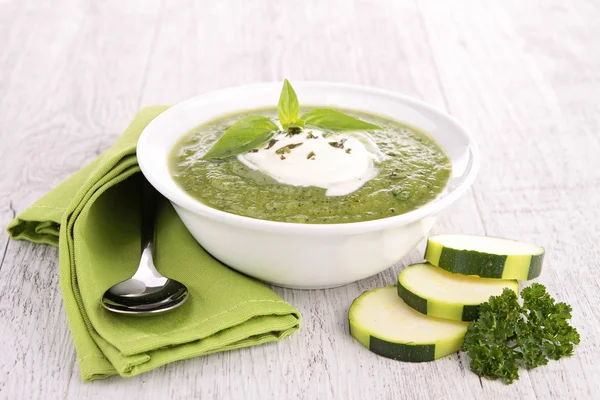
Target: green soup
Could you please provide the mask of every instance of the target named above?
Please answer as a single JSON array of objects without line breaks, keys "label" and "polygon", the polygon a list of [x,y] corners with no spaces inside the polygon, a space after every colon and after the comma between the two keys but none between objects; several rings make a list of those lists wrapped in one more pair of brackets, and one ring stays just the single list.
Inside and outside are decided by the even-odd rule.
[{"label": "green soup", "polygon": [[269,176],[246,166],[235,157],[219,161],[207,161],[200,159],[225,131],[230,126],[242,117],[253,113],[276,118],[277,114],[275,107],[243,112],[218,118],[197,127],[187,134],[175,145],[170,155],[170,171],[175,181],[188,193],[202,203],[216,209],[243,216],[272,221],[317,224],[358,222],[379,219],[402,214],[416,209],[433,200],[444,190],[451,173],[450,159],[433,139],[412,127],[382,117],[355,111],[343,110],[349,114],[378,125],[384,129],[367,132],[387,158],[375,164],[378,171],[377,176],[352,193],[342,196],[327,196],[325,189],[313,186],[303,187],[282,184]]}]

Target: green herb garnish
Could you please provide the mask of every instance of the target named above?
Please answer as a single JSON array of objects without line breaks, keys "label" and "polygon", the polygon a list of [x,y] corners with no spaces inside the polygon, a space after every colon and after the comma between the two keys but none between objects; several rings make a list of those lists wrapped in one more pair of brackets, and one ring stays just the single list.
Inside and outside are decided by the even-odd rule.
[{"label": "green herb garnish", "polygon": [[271,139],[268,144],[265,148],[267,150],[274,146],[278,141],[277,139]]},{"label": "green herb garnish", "polygon": [[292,125],[288,127],[286,137],[291,137],[294,135],[299,134],[302,132],[302,128],[298,126]]},{"label": "green herb garnish", "polygon": [[276,154],[279,154],[290,153],[292,149],[293,149],[302,145],[303,143],[301,142],[299,143],[294,143],[283,146],[275,151]]},{"label": "green herb garnish", "polygon": [[[381,129],[379,126],[369,123],[335,110],[326,108],[314,109],[299,117],[300,107],[296,93],[286,78],[281,92],[278,105],[278,118],[288,137],[301,133],[305,126],[308,125],[330,131],[374,130]],[[250,151],[268,142],[266,149],[270,149],[278,140],[272,137],[279,131],[279,126],[269,118],[256,115],[251,115],[243,118],[231,126],[203,157],[204,160],[216,160],[234,156]],[[309,131],[307,138],[319,138]],[[344,138],[342,141],[329,143],[341,143],[342,149]]]},{"label": "green herb garnish", "polygon": [[318,108],[307,112],[302,116],[302,120],[308,125],[332,131],[346,131],[369,130],[378,130],[383,129],[377,125],[366,122],[336,110],[325,108]]},{"label": "green herb garnish", "polygon": [[312,151],[307,155],[307,159],[309,159],[313,158],[316,154]]},{"label": "green herb garnish", "polygon": [[519,378],[518,369],[519,365],[529,370],[548,363],[549,359],[557,360],[563,357],[572,355],[574,346],[580,342],[580,337],[576,329],[567,322],[571,317],[572,307],[562,302],[557,303],[547,292],[543,285],[535,283],[522,291],[523,306],[520,305],[516,293],[506,288],[500,296],[493,296],[479,307],[479,318],[469,327],[462,346],[463,351],[466,351],[471,360],[470,369],[477,374],[492,379],[500,379],[507,385]]},{"label": "green herb garnish", "polygon": [[203,157],[204,160],[221,159],[241,154],[259,146],[271,139],[275,134],[279,128],[272,120],[266,117],[254,115],[250,115],[241,119],[228,128],[223,135],[209,150]]},{"label": "green herb garnish", "polygon": [[344,147],[344,143],[348,140],[344,138],[341,139],[341,140],[337,142],[333,141],[334,142],[328,142],[329,145],[336,148],[340,148],[343,149]]},{"label": "green herb garnish", "polygon": [[287,79],[285,79],[278,103],[278,117],[281,124],[284,129],[288,129],[290,126],[297,127],[302,127],[304,126],[303,122],[298,119],[300,108],[297,96],[293,88]]}]

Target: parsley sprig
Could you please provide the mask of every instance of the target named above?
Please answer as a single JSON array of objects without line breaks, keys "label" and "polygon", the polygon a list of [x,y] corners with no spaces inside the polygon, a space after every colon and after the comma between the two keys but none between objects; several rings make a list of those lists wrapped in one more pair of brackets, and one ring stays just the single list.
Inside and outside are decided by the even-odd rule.
[{"label": "parsley sprig", "polygon": [[557,360],[573,353],[574,346],[580,342],[579,332],[567,322],[571,317],[572,307],[562,302],[557,303],[547,292],[543,285],[535,283],[522,291],[523,306],[519,302],[517,296],[512,290],[505,289],[500,296],[493,296],[479,307],[479,319],[469,326],[461,350],[466,351],[471,360],[470,370],[481,376],[491,379],[500,379],[507,385],[519,378],[518,370],[519,366],[530,369],[547,364],[549,359]]}]

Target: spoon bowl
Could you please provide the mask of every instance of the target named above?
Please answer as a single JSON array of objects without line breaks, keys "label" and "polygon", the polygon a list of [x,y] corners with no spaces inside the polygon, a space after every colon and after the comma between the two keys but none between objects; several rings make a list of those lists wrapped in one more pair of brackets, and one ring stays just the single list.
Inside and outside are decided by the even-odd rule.
[{"label": "spoon bowl", "polygon": [[150,315],[170,311],[184,304],[190,296],[187,287],[178,281],[162,276],[155,267],[153,260],[154,216],[156,212],[156,194],[153,188],[145,181],[144,188],[144,195],[142,201],[142,253],[137,271],[131,278],[116,284],[110,288],[104,293],[101,303],[104,308],[112,312],[131,315]]},{"label": "spoon bowl", "polygon": [[132,278],[117,284],[105,292],[102,300],[102,304],[104,308],[112,312],[124,314],[137,315],[155,314],[171,310],[180,306],[189,298],[189,293],[186,287],[178,281],[166,278],[164,283],[159,286],[148,286],[143,282]]}]

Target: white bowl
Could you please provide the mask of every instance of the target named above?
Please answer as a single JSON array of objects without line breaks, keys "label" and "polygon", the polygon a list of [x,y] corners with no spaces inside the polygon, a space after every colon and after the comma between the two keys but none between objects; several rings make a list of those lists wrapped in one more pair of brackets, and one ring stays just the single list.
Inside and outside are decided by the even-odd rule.
[{"label": "white bowl", "polygon": [[138,141],[137,156],[142,172],[152,185],[170,201],[188,229],[199,243],[211,254],[225,264],[243,273],[280,286],[307,289],[332,287],[347,284],[376,274],[386,269],[404,257],[429,233],[437,213],[447,207],[467,190],[475,178],[479,164],[479,154],[471,135],[453,117],[423,102],[398,94],[377,89],[341,84],[318,82],[293,82],[301,104],[344,108],[365,111],[391,118],[421,129],[438,141],[451,159],[453,169],[451,178],[444,193],[431,203],[405,214],[372,221],[342,224],[299,224],[269,221],[240,216],[217,210],[203,204],[189,195],[175,183],[169,172],[168,156],[176,142],[194,127],[216,117],[238,111],[276,105],[283,84],[276,82],[230,88],[205,94],[180,103],[161,114],[146,127]]}]

